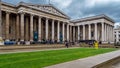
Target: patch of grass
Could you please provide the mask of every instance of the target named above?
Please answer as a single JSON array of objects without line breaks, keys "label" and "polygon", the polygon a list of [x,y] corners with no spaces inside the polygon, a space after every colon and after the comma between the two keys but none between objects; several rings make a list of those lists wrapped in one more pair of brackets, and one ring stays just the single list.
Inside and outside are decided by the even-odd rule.
[{"label": "patch of grass", "polygon": [[101,49],[95,50],[97,49],[91,48],[76,48],[72,49],[67,49],[57,50],[43,51],[23,53],[6,54],[1,54],[0,57],[0,68],[41,68],[47,66],[56,64],[60,63],[74,60],[86,57],[95,55],[108,52],[116,50],[116,49],[111,48]]}]

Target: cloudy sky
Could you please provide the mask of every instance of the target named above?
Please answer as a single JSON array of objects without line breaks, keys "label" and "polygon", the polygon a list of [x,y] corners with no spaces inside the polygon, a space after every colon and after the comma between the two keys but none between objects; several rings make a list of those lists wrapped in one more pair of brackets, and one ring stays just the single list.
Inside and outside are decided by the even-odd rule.
[{"label": "cloudy sky", "polygon": [[[52,4],[59,9],[69,16],[72,18],[70,19],[77,19],[86,17],[91,16],[103,14],[105,14],[114,19],[117,24],[120,22],[120,0],[51,0],[51,4]],[[1,0],[3,1],[14,4],[16,4],[21,1],[29,3],[40,4],[48,4],[49,2],[49,0]]]}]

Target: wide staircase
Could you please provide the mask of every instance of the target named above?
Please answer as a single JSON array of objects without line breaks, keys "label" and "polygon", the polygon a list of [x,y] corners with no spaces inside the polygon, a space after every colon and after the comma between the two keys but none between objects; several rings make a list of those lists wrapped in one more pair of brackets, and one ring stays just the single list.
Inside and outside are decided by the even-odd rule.
[{"label": "wide staircase", "polygon": [[[22,51],[27,50],[38,50],[51,49],[65,48],[66,48],[65,44],[36,44],[32,45],[8,45],[0,46],[0,52],[4,52],[15,51],[21,51],[24,50]],[[87,47],[94,48],[94,46],[93,45],[89,45],[84,43],[76,43],[73,45],[74,44],[69,44],[69,48],[74,47]],[[105,45],[101,44],[103,45],[99,45],[99,48],[116,48],[114,45],[110,44],[103,44]],[[119,48],[120,48],[120,47],[116,47]]]}]

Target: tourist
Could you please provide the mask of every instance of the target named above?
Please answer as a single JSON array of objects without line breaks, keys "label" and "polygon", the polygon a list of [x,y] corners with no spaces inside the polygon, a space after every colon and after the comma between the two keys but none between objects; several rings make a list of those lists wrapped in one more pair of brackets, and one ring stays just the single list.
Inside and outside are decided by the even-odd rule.
[{"label": "tourist", "polygon": [[65,42],[65,46],[68,48],[69,47],[67,39]]}]

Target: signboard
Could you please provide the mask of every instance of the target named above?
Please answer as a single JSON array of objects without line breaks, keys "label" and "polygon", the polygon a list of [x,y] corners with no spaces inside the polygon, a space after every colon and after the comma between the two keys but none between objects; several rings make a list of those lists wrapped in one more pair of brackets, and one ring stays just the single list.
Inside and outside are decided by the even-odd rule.
[{"label": "signboard", "polygon": [[34,41],[38,41],[38,32],[36,31],[34,31],[34,39],[33,37]]}]

